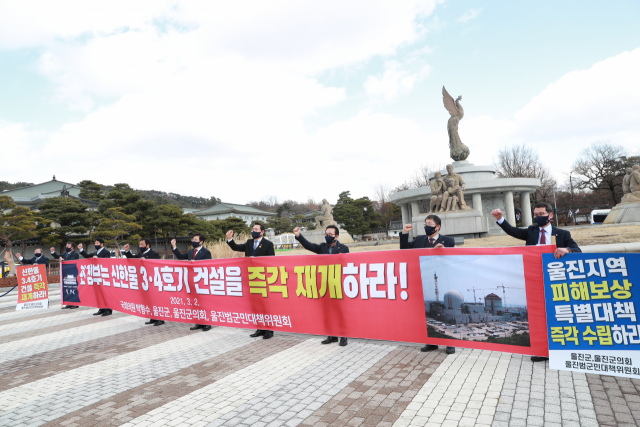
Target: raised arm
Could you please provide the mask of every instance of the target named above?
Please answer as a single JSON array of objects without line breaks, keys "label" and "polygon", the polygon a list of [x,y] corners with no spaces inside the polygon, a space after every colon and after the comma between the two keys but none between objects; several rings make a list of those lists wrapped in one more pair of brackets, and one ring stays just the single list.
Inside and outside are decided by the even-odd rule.
[{"label": "raised arm", "polygon": [[306,238],[304,238],[300,232],[300,231],[299,227],[296,227],[293,231],[295,235],[295,239],[299,241],[302,246],[306,249],[317,254],[321,254],[322,252],[320,245],[309,242]]}]

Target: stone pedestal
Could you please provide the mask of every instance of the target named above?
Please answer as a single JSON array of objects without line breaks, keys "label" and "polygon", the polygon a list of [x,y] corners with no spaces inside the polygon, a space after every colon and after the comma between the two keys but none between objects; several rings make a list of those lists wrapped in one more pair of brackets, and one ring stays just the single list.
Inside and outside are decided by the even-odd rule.
[{"label": "stone pedestal", "polygon": [[[461,211],[449,213],[437,213],[442,222],[440,233],[447,236],[462,236],[466,238],[475,238],[480,237],[488,232],[489,225],[487,217],[483,216],[481,212],[471,210],[467,211]],[[427,214],[423,214],[412,218],[412,223],[417,235],[425,235],[424,226]]]},{"label": "stone pedestal", "polygon": [[[310,243],[320,244],[325,241],[325,230],[308,230],[301,233]],[[343,229],[340,229],[338,239],[339,243],[345,244],[354,243],[353,239],[347,231]]]},{"label": "stone pedestal", "polygon": [[614,207],[605,219],[604,224],[620,224],[636,222],[640,222],[640,203],[625,203],[623,204],[619,204]]}]

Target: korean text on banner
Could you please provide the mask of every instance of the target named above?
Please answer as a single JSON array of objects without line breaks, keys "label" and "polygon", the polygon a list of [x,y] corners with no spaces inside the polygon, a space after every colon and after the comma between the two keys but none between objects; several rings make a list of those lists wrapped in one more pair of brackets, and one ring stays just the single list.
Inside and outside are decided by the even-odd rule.
[{"label": "korean text on banner", "polygon": [[63,304],[109,308],[129,314],[158,320],[325,335],[447,345],[546,356],[548,351],[546,329],[542,322],[529,322],[529,318],[544,319],[544,301],[541,253],[552,251],[552,247],[473,248],[457,248],[401,250],[332,255],[305,255],[282,257],[239,258],[197,261],[128,259],[88,259],[61,263]]},{"label": "korean text on banner", "polygon": [[48,289],[46,268],[45,265],[39,265],[17,266],[18,300],[16,310],[41,309],[48,309]]},{"label": "korean text on banner", "polygon": [[555,369],[640,378],[640,333],[635,307],[640,301],[640,290],[634,290],[633,284],[640,282],[640,254],[569,254],[558,260],[547,254],[543,255],[549,347],[550,367]]}]

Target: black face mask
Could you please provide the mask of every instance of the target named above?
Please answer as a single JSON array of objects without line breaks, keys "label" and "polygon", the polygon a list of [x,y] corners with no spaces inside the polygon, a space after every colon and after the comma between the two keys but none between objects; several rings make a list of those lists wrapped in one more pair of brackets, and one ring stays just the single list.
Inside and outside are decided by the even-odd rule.
[{"label": "black face mask", "polygon": [[547,225],[549,221],[549,215],[545,215],[547,216],[536,216],[534,220],[539,227],[543,227]]},{"label": "black face mask", "polygon": [[35,255],[37,257],[43,256],[42,255],[42,253],[40,253],[36,252]]},{"label": "black face mask", "polygon": [[101,249],[103,247],[100,245],[94,245],[96,250],[97,251]]},{"label": "black face mask", "polygon": [[196,248],[200,245],[200,242],[197,242],[193,241],[191,242],[193,247]]},{"label": "black face mask", "polygon": [[65,250],[67,252],[71,252],[72,250],[72,248],[66,247]]},{"label": "black face mask", "polygon": [[434,235],[432,234],[436,233],[436,227],[430,226],[425,226],[424,228],[427,236]]},{"label": "black face mask", "polygon": [[331,244],[334,242],[335,238],[334,236],[326,235],[325,234],[325,239],[326,243],[330,245]]},{"label": "black face mask", "polygon": [[146,246],[144,247],[139,247],[140,254],[141,253],[147,252],[145,251],[147,250]]},{"label": "black face mask", "polygon": [[257,239],[261,237],[261,232],[253,231],[252,230],[252,235],[253,239]]}]

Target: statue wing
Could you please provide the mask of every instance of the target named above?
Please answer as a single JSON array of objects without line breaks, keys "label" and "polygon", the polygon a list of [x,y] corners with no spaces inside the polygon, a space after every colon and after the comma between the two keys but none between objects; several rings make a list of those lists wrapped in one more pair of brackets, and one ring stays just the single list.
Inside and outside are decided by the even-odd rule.
[{"label": "statue wing", "polygon": [[442,91],[443,95],[443,102],[445,107],[449,112],[452,117],[456,116],[460,113],[456,107],[455,102],[451,95],[447,92],[444,86]]}]

